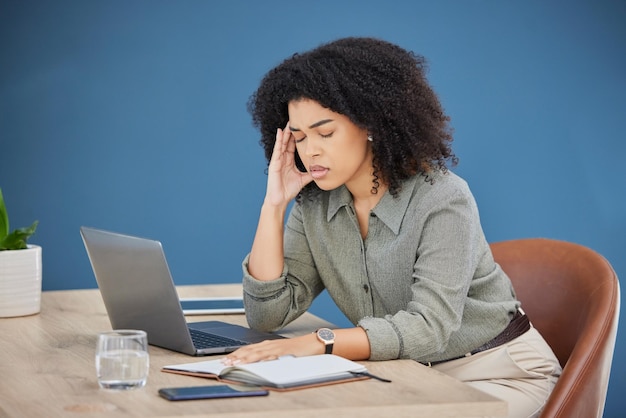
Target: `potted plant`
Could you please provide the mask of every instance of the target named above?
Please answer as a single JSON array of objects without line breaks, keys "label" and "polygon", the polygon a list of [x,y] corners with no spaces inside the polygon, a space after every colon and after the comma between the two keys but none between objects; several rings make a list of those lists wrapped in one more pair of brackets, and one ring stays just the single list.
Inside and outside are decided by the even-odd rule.
[{"label": "potted plant", "polygon": [[27,244],[27,240],[36,230],[38,222],[34,222],[30,227],[17,229],[11,232],[9,226],[9,219],[1,189],[0,190],[0,317],[11,317],[29,315],[40,312],[42,267],[40,246]]}]

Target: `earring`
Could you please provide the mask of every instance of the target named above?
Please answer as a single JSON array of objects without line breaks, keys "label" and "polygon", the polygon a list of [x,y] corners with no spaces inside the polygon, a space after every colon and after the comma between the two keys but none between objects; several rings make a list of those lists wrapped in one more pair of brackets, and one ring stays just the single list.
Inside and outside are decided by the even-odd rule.
[{"label": "earring", "polygon": [[372,135],[369,135],[368,134],[367,139],[369,142],[373,142],[373,139]]}]

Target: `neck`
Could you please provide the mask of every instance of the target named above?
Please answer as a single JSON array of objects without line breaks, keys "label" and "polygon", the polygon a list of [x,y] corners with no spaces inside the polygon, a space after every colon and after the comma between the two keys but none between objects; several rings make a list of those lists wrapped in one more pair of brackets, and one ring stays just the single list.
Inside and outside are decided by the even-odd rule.
[{"label": "neck", "polygon": [[368,211],[374,208],[378,203],[387,190],[387,186],[381,182],[377,188],[377,193],[371,193],[374,186],[371,182],[369,189],[362,188],[354,190],[348,187],[348,189],[351,193],[353,198],[353,202],[356,207],[367,209]]},{"label": "neck", "polygon": [[349,181],[345,185],[352,195],[354,204],[364,208],[369,206],[368,210],[372,209],[382,197],[387,189],[387,185],[380,179],[378,179],[378,185],[376,188],[376,193],[371,193],[375,186],[374,179],[375,181],[373,162],[373,156],[370,148],[367,160],[361,167],[356,175]]}]

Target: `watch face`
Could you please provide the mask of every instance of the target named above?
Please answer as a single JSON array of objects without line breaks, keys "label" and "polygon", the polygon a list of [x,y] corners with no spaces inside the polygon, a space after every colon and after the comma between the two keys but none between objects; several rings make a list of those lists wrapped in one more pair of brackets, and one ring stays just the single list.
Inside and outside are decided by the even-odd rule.
[{"label": "watch face", "polygon": [[334,340],[334,333],[331,329],[323,328],[318,330],[317,335],[318,333],[319,338],[325,341],[330,341]]}]

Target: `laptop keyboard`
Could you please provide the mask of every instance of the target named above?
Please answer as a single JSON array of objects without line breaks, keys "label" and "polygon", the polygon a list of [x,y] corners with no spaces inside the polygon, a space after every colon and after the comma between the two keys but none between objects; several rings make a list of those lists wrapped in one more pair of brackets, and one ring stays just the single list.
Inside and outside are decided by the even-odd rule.
[{"label": "laptop keyboard", "polygon": [[249,344],[249,343],[242,341],[230,338],[212,334],[193,329],[190,329],[191,336],[195,347],[198,349],[212,348],[217,347],[221,347],[240,346]]}]

